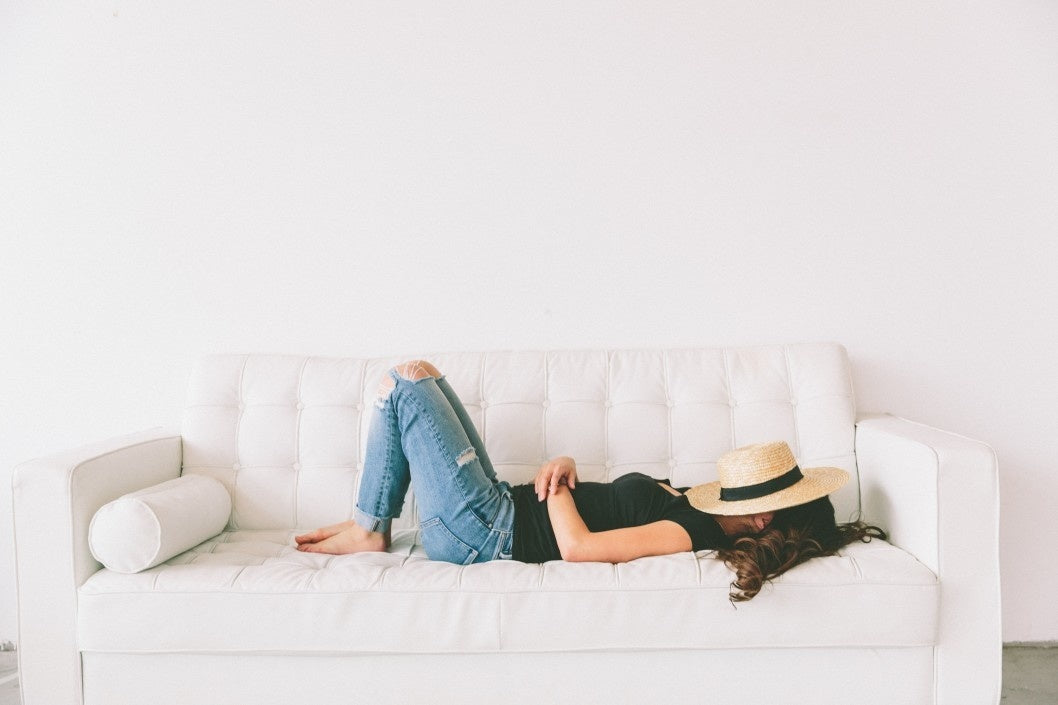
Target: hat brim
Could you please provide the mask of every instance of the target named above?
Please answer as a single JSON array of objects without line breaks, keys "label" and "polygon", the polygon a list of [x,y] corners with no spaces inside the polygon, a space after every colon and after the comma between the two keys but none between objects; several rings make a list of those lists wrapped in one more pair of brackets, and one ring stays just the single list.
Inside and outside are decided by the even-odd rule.
[{"label": "hat brim", "polygon": [[840,468],[832,467],[802,468],[803,478],[790,487],[758,498],[736,501],[725,501],[720,499],[720,481],[701,484],[691,488],[685,493],[691,506],[703,512],[719,515],[746,515],[778,510],[803,504],[827,495],[843,486],[849,480],[849,473]]}]

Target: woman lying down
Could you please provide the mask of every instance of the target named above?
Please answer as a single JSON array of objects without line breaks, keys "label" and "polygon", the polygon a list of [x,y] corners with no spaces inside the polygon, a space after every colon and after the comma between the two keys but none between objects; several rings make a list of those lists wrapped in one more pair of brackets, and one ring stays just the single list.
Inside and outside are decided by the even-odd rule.
[{"label": "woman lying down", "polygon": [[575,460],[560,456],[542,465],[533,484],[515,486],[499,481],[470,417],[444,376],[429,362],[418,360],[394,366],[383,379],[368,433],[363,473],[353,519],[295,537],[300,551],[336,554],[388,550],[391,519],[399,516],[410,481],[415,480],[422,544],[429,558],[460,564],[508,559],[536,563],[552,560],[617,562],[687,551],[715,550],[735,573],[731,600],[746,601],[758,594],[764,583],[812,557],[832,555],[851,542],[886,537],[880,528],[860,522],[838,525],[829,495],[849,479],[840,468],[800,468],[785,441],[744,446],[721,457],[718,462],[719,481],[688,488],[676,488],[635,471],[610,482],[578,482]]}]

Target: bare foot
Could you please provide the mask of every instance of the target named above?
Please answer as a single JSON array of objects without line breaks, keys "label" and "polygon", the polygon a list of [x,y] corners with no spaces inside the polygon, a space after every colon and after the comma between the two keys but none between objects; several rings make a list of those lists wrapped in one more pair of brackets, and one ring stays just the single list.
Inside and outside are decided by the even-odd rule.
[{"label": "bare foot", "polygon": [[334,535],[354,525],[355,521],[349,520],[331,526],[320,528],[308,533],[296,536],[295,540],[297,544],[314,543],[321,541]]},{"label": "bare foot", "polygon": [[[390,543],[389,533],[371,532],[350,521],[350,525],[318,541],[309,541],[301,543],[296,547],[298,551],[331,554],[348,554],[362,552],[382,552],[386,551]],[[314,535],[319,532],[312,532],[304,536]],[[332,527],[319,530],[325,532]]]}]

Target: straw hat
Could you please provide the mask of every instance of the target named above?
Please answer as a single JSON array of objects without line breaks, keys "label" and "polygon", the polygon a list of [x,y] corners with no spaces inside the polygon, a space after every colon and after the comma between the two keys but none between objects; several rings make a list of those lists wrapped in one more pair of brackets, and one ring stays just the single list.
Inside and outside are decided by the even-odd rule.
[{"label": "straw hat", "polygon": [[824,496],[840,488],[850,478],[846,471],[835,467],[799,468],[787,442],[778,441],[741,447],[722,456],[718,461],[719,481],[697,485],[686,492],[689,503],[698,510],[712,514],[725,515],[743,515],[773,511],[806,503]]}]

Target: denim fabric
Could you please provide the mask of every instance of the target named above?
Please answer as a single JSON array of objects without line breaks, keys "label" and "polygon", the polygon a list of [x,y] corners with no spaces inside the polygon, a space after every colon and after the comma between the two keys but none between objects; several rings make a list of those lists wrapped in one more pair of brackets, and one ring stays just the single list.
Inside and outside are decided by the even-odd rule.
[{"label": "denim fabric", "polygon": [[369,429],[363,472],[353,520],[371,531],[386,531],[393,517],[400,516],[408,486],[413,480],[419,509],[421,542],[430,559],[462,564],[511,558],[513,544],[514,506],[508,482],[498,481],[483,444],[462,403],[444,377],[407,380],[392,369],[388,372],[395,384],[393,391],[377,400]]}]

